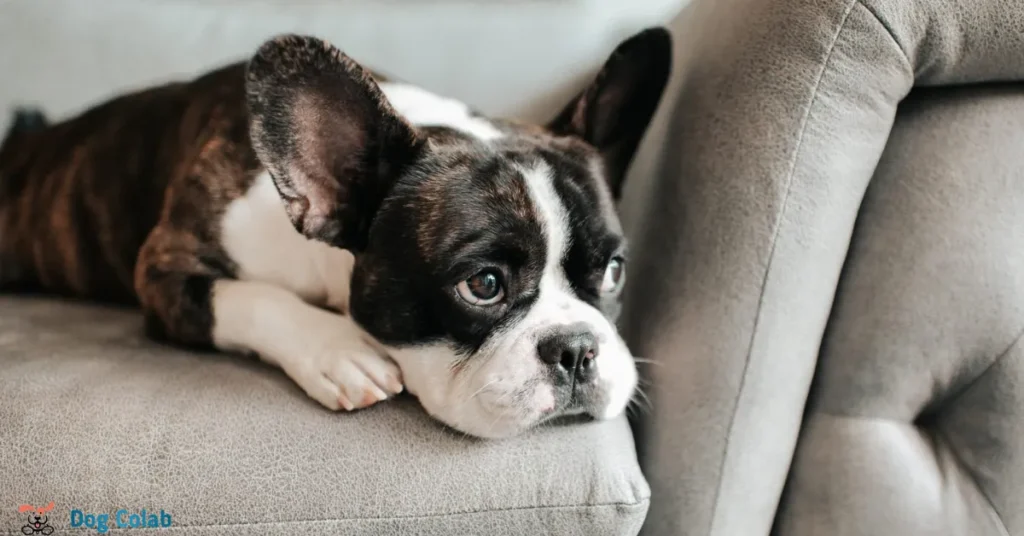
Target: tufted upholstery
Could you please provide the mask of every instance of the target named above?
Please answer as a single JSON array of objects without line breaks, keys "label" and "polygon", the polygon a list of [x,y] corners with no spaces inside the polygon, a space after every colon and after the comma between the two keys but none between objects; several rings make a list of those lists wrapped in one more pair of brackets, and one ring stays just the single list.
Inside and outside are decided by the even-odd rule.
[{"label": "tufted upholstery", "polygon": [[902,104],[887,147],[865,197],[824,342],[778,530],[779,534],[967,534],[982,536],[1024,533],[1024,295],[1024,170],[1015,155],[1024,142],[1024,93],[1017,87],[918,91]]},{"label": "tufted upholstery", "polygon": [[1024,534],[1024,249],[1024,90],[1013,81],[1024,78],[1024,4],[991,0],[696,0],[680,19],[674,102],[664,124],[668,145],[650,185],[630,213],[644,279],[634,279],[626,309],[627,332],[639,351],[661,363],[647,372],[654,381],[654,416],[639,427],[642,464],[652,484],[652,505],[643,534],[756,535],[991,535]]}]

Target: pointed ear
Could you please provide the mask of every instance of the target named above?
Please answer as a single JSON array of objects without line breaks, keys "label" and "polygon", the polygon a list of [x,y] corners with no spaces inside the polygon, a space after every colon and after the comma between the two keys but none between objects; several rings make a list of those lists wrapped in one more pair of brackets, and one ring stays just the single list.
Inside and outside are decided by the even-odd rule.
[{"label": "pointed ear", "polygon": [[606,164],[610,189],[617,199],[620,194],[625,174],[660,100],[669,76],[672,60],[672,47],[670,33],[665,28],[652,28],[643,31],[626,40],[615,49],[592,84],[570,102],[547,127],[556,134],[577,136],[593,146],[600,152]]},{"label": "pointed ear", "polygon": [[413,128],[394,111],[369,73],[329,43],[312,37],[288,35],[276,38],[262,45],[248,64],[246,88],[250,117],[250,136],[257,156],[272,176],[294,226],[305,236],[357,251],[364,247],[373,217],[398,174],[414,159],[422,144]]}]

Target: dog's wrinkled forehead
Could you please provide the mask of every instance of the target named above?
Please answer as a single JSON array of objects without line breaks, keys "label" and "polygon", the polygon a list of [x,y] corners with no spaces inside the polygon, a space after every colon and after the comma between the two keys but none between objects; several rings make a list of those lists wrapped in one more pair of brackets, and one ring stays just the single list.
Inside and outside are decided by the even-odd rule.
[{"label": "dog's wrinkled forehead", "polygon": [[[513,249],[533,249],[546,247],[544,237],[552,232],[552,225],[564,226],[572,241],[604,240],[617,238],[621,233],[609,192],[602,176],[603,171],[599,156],[591,147],[573,138],[553,136],[538,128],[502,122],[492,122],[502,133],[501,137],[484,139],[447,127],[429,127],[421,129],[429,138],[429,149],[413,173],[421,173],[422,179],[416,182],[417,238],[420,251],[427,260],[472,255],[474,247],[493,247],[495,242]],[[563,221],[551,221],[550,209],[555,206]],[[565,255],[565,250],[546,254]]]}]

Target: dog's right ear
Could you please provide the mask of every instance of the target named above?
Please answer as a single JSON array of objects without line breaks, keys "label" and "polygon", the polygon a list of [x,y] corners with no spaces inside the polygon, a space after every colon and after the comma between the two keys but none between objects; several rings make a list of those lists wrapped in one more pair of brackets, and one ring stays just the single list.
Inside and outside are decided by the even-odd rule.
[{"label": "dog's right ear", "polygon": [[35,510],[35,507],[29,504],[24,504],[19,506],[18,512],[23,513],[29,511]]},{"label": "dog's right ear", "polygon": [[415,130],[394,111],[369,73],[325,40],[288,34],[264,43],[248,64],[246,88],[250,117],[250,136],[258,157],[272,176],[286,206],[287,213],[296,229],[308,237],[356,251],[364,247],[375,212],[402,168],[413,160],[423,145]]}]

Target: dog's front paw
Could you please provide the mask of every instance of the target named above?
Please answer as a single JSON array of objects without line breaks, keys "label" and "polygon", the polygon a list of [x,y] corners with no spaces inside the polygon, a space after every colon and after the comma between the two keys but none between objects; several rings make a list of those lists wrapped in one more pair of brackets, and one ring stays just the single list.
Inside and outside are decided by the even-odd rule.
[{"label": "dog's front paw", "polygon": [[290,362],[281,364],[286,373],[312,398],[332,410],[344,409],[349,411],[367,407],[401,392],[403,385],[399,368],[383,349],[366,334],[348,316],[332,315],[338,322],[331,326],[325,326],[309,334],[309,353],[305,356],[297,356]]}]

